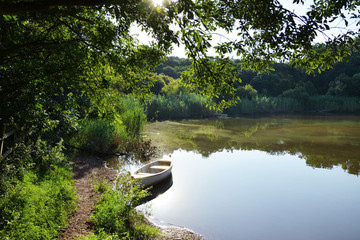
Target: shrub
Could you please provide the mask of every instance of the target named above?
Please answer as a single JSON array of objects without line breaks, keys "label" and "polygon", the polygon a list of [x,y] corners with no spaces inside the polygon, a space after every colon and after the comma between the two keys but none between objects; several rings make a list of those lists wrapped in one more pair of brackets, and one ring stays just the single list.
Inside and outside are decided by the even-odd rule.
[{"label": "shrub", "polygon": [[118,126],[124,125],[128,136],[132,138],[138,138],[146,123],[146,116],[144,108],[139,102],[130,95],[126,97],[121,99],[118,103],[118,113],[114,117],[114,124]]},{"label": "shrub", "polygon": [[[114,236],[118,236],[127,239],[147,239],[153,237],[158,234],[157,230],[145,224],[143,216],[136,212],[135,206],[136,208],[148,194],[147,190],[142,189],[138,183],[127,174],[121,174],[119,177],[115,188],[105,188],[106,190],[96,206],[96,211],[92,218],[95,224],[97,233],[96,235],[103,235],[110,240]],[[100,239],[93,235],[91,239]]]},{"label": "shrub", "polygon": [[155,96],[151,99],[151,103],[147,107],[147,118],[153,121],[158,120],[179,119],[192,118],[204,118],[214,116],[216,115],[216,112],[211,110],[207,107],[207,98],[194,94],[183,94],[181,95],[175,95],[165,96],[159,95]]},{"label": "shrub", "polygon": [[122,145],[139,138],[146,123],[146,117],[143,106],[130,95],[126,97],[115,97],[113,103],[112,101],[110,110],[99,113],[98,112],[99,118],[85,119],[81,122],[78,132],[71,141],[75,145],[87,150],[98,152],[110,152],[118,149]]},{"label": "shrub", "polygon": [[237,88],[237,94],[241,99],[245,98],[252,99],[256,97],[258,93],[256,89],[255,89],[249,84],[244,85],[246,86],[241,86]]},{"label": "shrub", "polygon": [[[56,238],[59,232],[65,228],[67,219],[75,208],[74,202],[75,194],[72,184],[71,168],[67,165],[65,157],[61,152],[61,146],[55,148],[51,148],[39,140],[37,146],[42,146],[45,148],[36,148],[32,150],[32,156],[43,160],[43,163],[33,160],[31,165],[24,172],[23,176],[14,180],[11,186],[8,186],[0,198],[0,239],[51,239]],[[43,164],[47,167],[39,167],[39,165]],[[52,163],[49,159],[53,159]]]},{"label": "shrub", "polygon": [[322,95],[324,96],[315,96],[310,98],[310,100],[311,106],[307,107],[311,110],[316,111],[340,112],[349,112],[347,113],[355,112],[359,112],[360,110],[360,98],[356,97],[343,97],[327,95]]},{"label": "shrub", "polygon": [[115,129],[113,125],[109,121],[100,119],[86,119],[83,120],[78,133],[75,138],[75,142],[82,148],[87,149],[94,151],[99,151],[104,152],[109,151],[113,149],[112,143],[115,136]]},{"label": "shrub", "polygon": [[118,235],[114,234],[110,234],[106,233],[102,228],[97,234],[90,234],[89,236],[85,236],[80,238],[82,240],[118,240],[120,239]]},{"label": "shrub", "polygon": [[297,87],[295,88],[286,90],[282,93],[282,97],[287,98],[292,98],[297,100],[303,102],[307,101],[309,97],[309,95],[305,88],[306,87]]}]

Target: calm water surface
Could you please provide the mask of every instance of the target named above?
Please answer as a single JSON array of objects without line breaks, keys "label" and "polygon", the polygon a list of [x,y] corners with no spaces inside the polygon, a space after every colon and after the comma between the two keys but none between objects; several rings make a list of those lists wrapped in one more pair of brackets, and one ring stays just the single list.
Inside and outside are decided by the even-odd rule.
[{"label": "calm water surface", "polygon": [[312,117],[308,116],[298,117],[281,116],[281,117],[224,119],[220,120],[198,120],[175,122],[162,122],[150,124],[146,133],[161,150],[164,155],[170,155],[174,163],[172,178],[163,184],[166,191],[146,204],[151,206],[154,221],[159,224],[183,226],[200,233],[208,239],[256,239],[263,240],[300,239],[360,239],[360,180],[358,176],[360,167],[360,117],[347,116],[343,117]]}]

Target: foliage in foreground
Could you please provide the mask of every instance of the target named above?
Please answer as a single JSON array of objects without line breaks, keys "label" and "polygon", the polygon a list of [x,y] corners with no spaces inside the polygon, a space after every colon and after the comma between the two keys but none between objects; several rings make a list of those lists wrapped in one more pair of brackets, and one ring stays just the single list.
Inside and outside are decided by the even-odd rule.
[{"label": "foliage in foreground", "polygon": [[[50,147],[38,139],[35,150],[28,147],[19,147],[13,157],[5,160],[1,169],[1,179],[2,183],[0,201],[0,239],[51,239],[56,238],[59,232],[65,228],[67,219],[74,209],[75,192],[72,185],[73,181],[71,173],[71,168],[66,161],[65,155],[61,153],[62,148],[61,144],[57,147]],[[8,161],[16,160],[20,160],[16,169],[9,169],[13,166]]]},{"label": "foliage in foreground", "polygon": [[135,154],[136,158],[142,160],[147,160],[151,157],[157,155],[157,148],[151,145],[151,140],[144,140],[141,136],[142,131],[147,122],[144,106],[135,100],[133,96],[129,95],[125,97],[118,95],[112,96],[117,100],[112,102],[112,107],[103,112],[97,112],[98,117],[89,119],[89,118],[82,120],[79,127],[78,132],[72,139],[72,144],[78,146],[83,150],[97,153],[109,153],[118,152],[130,154],[131,153]]},{"label": "foliage in foreground", "polygon": [[[182,43],[191,62],[185,63],[190,68],[178,68],[183,74],[182,81],[197,93],[201,93],[209,97],[218,98],[219,94],[228,96],[226,100],[232,103],[239,77],[233,72],[234,68],[233,61],[228,57],[231,52],[238,55],[241,69],[264,70],[271,68],[270,64],[278,60],[289,62],[297,66],[304,66],[308,72],[325,70],[351,53],[358,44],[356,40],[358,27],[352,29],[347,26],[350,20],[358,21],[360,17],[357,9],[360,5],[359,1],[354,0],[338,1],[315,1],[303,15],[295,14],[277,1],[236,1],[232,0],[220,1],[211,0],[201,1],[166,1],[161,5],[155,5],[150,1],[55,1],[9,0],[0,2],[0,101],[2,105],[0,109],[0,122],[12,127],[19,136],[18,141],[24,142],[28,139],[28,131],[41,136],[45,127],[57,125],[58,133],[53,135],[61,138],[75,120],[86,114],[95,98],[111,98],[106,92],[116,83],[124,93],[147,95],[156,83],[145,78],[171,51],[173,44]],[[130,30],[133,24],[140,24],[142,29],[155,39],[146,45],[139,44],[138,38]],[[216,46],[211,46],[212,33],[218,28],[236,34],[236,38],[223,39]],[[333,36],[325,32],[333,26],[327,24],[336,20],[346,24],[339,36]],[[313,45],[315,37],[320,31],[326,37],[324,45]],[[336,94],[345,86],[341,83],[334,82],[332,94]],[[164,66],[163,71],[176,78],[180,75]],[[215,47],[217,58],[210,58],[207,51]],[[223,106],[228,106],[225,101],[213,102]],[[304,1],[293,1],[296,7]]]},{"label": "foliage in foreground", "polygon": [[[83,119],[78,130],[78,134],[75,135],[72,140],[73,144],[79,146],[84,149],[96,152],[127,151],[130,145],[133,145],[141,140],[140,135],[146,123],[146,117],[143,106],[139,102],[134,100],[132,96],[123,97],[118,94],[113,96],[115,98],[111,104],[113,108],[107,109],[103,112],[96,112],[97,117]],[[107,103],[99,103],[102,104],[107,105]]]},{"label": "foliage in foreground", "polygon": [[148,191],[141,188],[141,186],[127,174],[121,174],[117,180],[115,187],[114,189],[108,184],[101,182],[95,185],[95,190],[102,192],[102,196],[97,205],[96,206],[96,211],[92,218],[96,227],[96,232],[97,233],[83,239],[91,240],[96,239],[151,239],[159,234],[158,230],[146,224],[145,223],[144,216],[136,211],[135,207],[142,203],[142,200],[149,195]]}]

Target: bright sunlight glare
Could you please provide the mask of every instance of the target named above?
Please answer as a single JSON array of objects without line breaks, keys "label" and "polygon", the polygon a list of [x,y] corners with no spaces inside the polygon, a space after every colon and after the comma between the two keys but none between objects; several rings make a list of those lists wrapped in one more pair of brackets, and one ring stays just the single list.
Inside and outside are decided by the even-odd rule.
[{"label": "bright sunlight glare", "polygon": [[156,6],[161,6],[163,1],[164,0],[152,0],[153,4]]}]

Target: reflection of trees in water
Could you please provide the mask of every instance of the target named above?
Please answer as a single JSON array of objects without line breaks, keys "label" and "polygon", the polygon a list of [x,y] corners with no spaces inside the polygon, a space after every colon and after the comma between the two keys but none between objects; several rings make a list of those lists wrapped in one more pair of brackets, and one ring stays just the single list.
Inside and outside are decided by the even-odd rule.
[{"label": "reflection of trees in water", "polygon": [[206,158],[213,153],[225,150],[261,150],[273,155],[282,155],[287,154],[298,155],[306,160],[306,164],[312,167],[330,169],[338,165],[351,174],[359,175],[360,171],[360,164],[358,156],[360,156],[359,139],[356,134],[360,129],[356,124],[352,124],[346,123],[344,127],[340,121],[324,122],[318,121],[314,122],[300,121],[297,118],[295,121],[260,118],[261,119],[228,119],[212,121],[208,120],[204,121],[192,121],[177,123],[172,126],[169,122],[167,128],[163,128],[160,134],[164,152],[169,154],[175,150],[180,149],[197,152]]},{"label": "reflection of trees in water", "polygon": [[290,144],[286,144],[280,147],[275,144],[262,148],[254,148],[250,150],[261,150],[267,152],[271,154],[284,154],[299,155],[299,157],[305,159],[308,166],[316,168],[322,168],[331,169],[335,166],[341,166],[346,171],[351,174],[359,175],[360,171],[360,159],[356,156],[359,156],[360,152],[358,146],[349,146],[349,145],[345,147],[341,145],[327,145],[315,143],[294,143]]},{"label": "reflection of trees in water", "polygon": [[342,163],[342,167],[343,169],[348,171],[351,174],[359,175],[360,171],[360,164],[359,160],[347,160],[346,162]]},{"label": "reflection of trees in water", "polygon": [[250,137],[254,134],[258,132],[260,130],[266,130],[267,128],[276,126],[278,125],[274,122],[270,122],[272,123],[255,123],[250,126],[242,132],[242,135],[246,137]]},{"label": "reflection of trees in water", "polygon": [[360,171],[360,159],[356,156],[360,156],[360,150],[358,146],[352,145],[331,145],[318,143],[300,142],[289,142],[285,144],[281,144],[276,143],[265,145],[267,144],[260,144],[246,143],[238,148],[240,150],[259,150],[267,152],[273,155],[282,155],[286,154],[297,155],[302,158],[306,160],[306,164],[310,167],[331,169],[335,166],[342,166],[342,168],[350,174],[359,175]]},{"label": "reflection of trees in water", "polygon": [[359,148],[354,145],[338,146],[340,145],[318,145],[316,146],[304,146],[301,150],[301,156],[306,160],[306,164],[312,167],[332,169],[335,166],[341,165],[344,170],[351,174],[359,175],[360,171],[360,160],[358,157],[360,153]]}]

